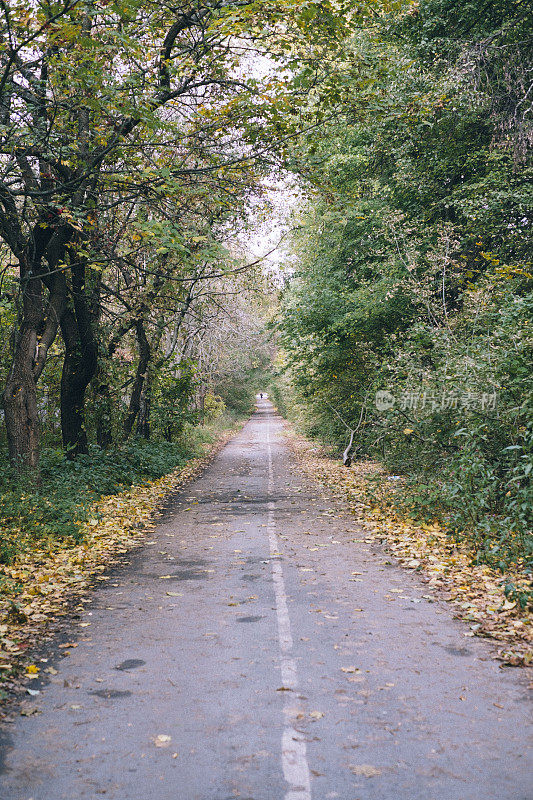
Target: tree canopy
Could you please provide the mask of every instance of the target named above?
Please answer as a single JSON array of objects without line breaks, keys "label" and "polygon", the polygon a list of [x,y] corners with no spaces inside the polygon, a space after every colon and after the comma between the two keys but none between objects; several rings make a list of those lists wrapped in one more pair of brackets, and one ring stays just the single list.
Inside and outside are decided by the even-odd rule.
[{"label": "tree canopy", "polygon": [[434,517],[440,513],[458,530],[478,539],[478,557],[501,567],[516,557],[530,558],[532,441],[531,324],[533,305],[531,261],[531,16],[524,3],[430,2],[406,5],[357,32],[346,41],[334,118],[311,137],[303,137],[293,151],[293,162],[308,184],[308,203],[299,211],[292,249],[297,271],[285,290],[280,325],[287,372],[310,431],[344,447],[354,429],[356,454],[372,454],[411,482],[410,513]]},{"label": "tree canopy", "polygon": [[274,72],[253,67],[258,58],[284,63],[299,55],[311,62],[339,28],[330,5],[230,1],[172,3],[95,0],[2,4],[0,21],[3,46],[0,67],[0,230],[5,250],[4,284],[6,300],[15,300],[16,314],[12,360],[6,371],[3,401],[10,458],[20,466],[38,469],[40,438],[38,383],[60,330],[62,353],[60,408],[63,443],[70,458],[88,449],[84,401],[90,384],[99,384],[98,439],[104,445],[112,440],[105,400],[110,397],[110,364],[127,337],[126,347],[138,349],[137,369],[123,429],[130,433],[147,389],[150,362],[165,363],[176,350],[179,329],[209,285],[212,298],[224,292],[220,280],[235,267],[224,244],[230,228],[242,222],[247,196],[257,188],[261,173],[274,167],[283,143],[302,127],[297,117],[298,94],[289,81]]},{"label": "tree canopy", "polygon": [[[479,540],[479,557],[504,567],[509,558],[528,558],[532,460],[531,312],[533,305],[531,262],[531,15],[526,2],[427,0],[330,0],[320,3],[291,0],[189,0],[179,4],[146,0],[17,0],[0,4],[0,128],[1,378],[7,450],[12,464],[39,484],[40,450],[60,445],[70,461],[95,448],[112,451],[134,437],[176,441],[186,425],[226,405],[244,413],[271,364],[278,335],[282,378],[279,400],[304,415],[309,430],[344,449],[350,436],[356,455],[370,453],[411,482],[411,513],[442,513],[459,534],[467,529]],[[241,247],[253,204],[265,194],[265,177],[292,175],[305,199],[295,205],[281,299],[276,325],[272,321],[276,290],[258,262]]]}]

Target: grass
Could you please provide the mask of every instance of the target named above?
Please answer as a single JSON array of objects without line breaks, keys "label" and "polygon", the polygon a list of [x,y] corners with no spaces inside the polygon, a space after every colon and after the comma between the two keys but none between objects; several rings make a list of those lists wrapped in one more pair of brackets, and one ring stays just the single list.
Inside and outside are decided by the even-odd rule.
[{"label": "grass", "polygon": [[133,485],[142,485],[159,478],[204,453],[206,448],[225,430],[235,425],[235,419],[225,415],[207,425],[197,427],[187,426],[177,442],[151,441],[135,438],[120,446],[106,451],[94,446],[87,455],[80,456],[74,461],[68,461],[61,450],[50,448],[43,448],[41,463],[42,482],[38,489],[27,477],[22,476],[10,467],[6,457],[0,457],[0,564],[12,564],[18,556],[37,543],[42,546],[44,540],[62,541],[66,547],[80,543],[83,537],[82,526],[89,516],[92,505],[102,496],[115,494]]}]

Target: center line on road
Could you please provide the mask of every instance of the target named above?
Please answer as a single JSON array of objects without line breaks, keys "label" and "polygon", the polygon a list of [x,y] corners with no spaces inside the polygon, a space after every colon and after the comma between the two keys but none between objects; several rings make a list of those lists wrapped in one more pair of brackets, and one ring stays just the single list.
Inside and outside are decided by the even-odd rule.
[{"label": "center line on road", "polygon": [[[283,711],[285,720],[285,726],[282,737],[281,750],[281,761],[285,779],[291,788],[286,792],[284,800],[311,800],[310,775],[306,752],[305,736],[295,728],[296,719],[304,713],[302,707],[295,698],[291,699],[290,694],[285,699]],[[279,555],[275,516],[275,503],[269,499],[268,508],[268,532],[276,607],[282,683],[284,688],[296,691],[298,684],[297,664],[292,657],[293,643],[282,564],[277,558]],[[266,438],[268,457],[268,495],[272,498],[274,486],[273,465],[269,422],[267,421]]]}]

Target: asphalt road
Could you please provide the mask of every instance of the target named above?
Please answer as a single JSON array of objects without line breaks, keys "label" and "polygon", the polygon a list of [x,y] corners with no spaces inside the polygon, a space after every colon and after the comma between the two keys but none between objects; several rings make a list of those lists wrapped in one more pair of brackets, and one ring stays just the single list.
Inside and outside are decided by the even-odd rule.
[{"label": "asphalt road", "polygon": [[262,400],[258,412],[201,477],[180,494],[150,540],[95,593],[81,620],[73,621],[69,639],[79,646],[57,650],[45,665],[56,671],[31,703],[40,712],[19,718],[4,730],[0,800],[73,800],[104,797],[119,800],[469,800],[528,800],[533,797],[531,759],[524,743],[530,721],[523,671],[499,668],[491,644],[465,636],[469,628],[454,619],[448,605],[423,599],[427,589],[413,574],[396,566],[381,546],[367,541],[348,512],[301,476],[282,438],[282,422]]}]

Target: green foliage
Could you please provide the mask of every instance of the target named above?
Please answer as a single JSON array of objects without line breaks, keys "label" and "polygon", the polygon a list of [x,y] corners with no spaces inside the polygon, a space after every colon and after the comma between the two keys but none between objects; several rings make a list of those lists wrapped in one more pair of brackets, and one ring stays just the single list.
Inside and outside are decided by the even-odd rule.
[{"label": "green foliage", "polygon": [[[285,144],[303,125],[298,110],[303,96],[289,76],[293,66],[335,57],[337,37],[351,29],[350,3],[278,1],[196,3],[144,3],[134,0],[115,2],[14,2],[0,4],[0,37],[5,44],[0,85],[0,151],[3,167],[0,190],[1,291],[12,282],[8,314],[15,336],[25,346],[0,349],[0,368],[11,458],[38,471],[40,432],[37,407],[54,433],[59,401],[63,442],[71,457],[86,451],[91,438],[105,445],[138,427],[148,436],[151,410],[154,430],[171,440],[193,412],[194,399],[184,371],[189,360],[202,362],[203,339],[226,312],[223,301],[230,277],[244,278],[247,268],[230,256],[252,192],[261,192],[261,178],[281,163]],[[63,368],[61,397],[49,364],[51,357]],[[85,415],[86,392],[93,397],[95,415]],[[52,377],[52,397],[35,385]],[[155,395],[151,398],[147,375],[152,379]],[[259,69],[250,66],[253,57],[259,58]]]},{"label": "green foliage", "polygon": [[225,405],[234,413],[240,416],[245,416],[251,414],[254,408],[256,395],[264,386],[266,382],[265,378],[264,365],[263,365],[244,370],[239,374],[227,374],[221,378],[218,386],[218,390]]},{"label": "green foliage", "polygon": [[[531,169],[524,107],[525,19],[518,5],[492,4],[488,16],[482,3],[457,4],[440,0],[387,17],[381,26],[360,33],[347,44],[344,79],[352,97],[333,125],[294,149],[293,160],[313,185],[312,198],[301,212],[292,246],[299,265],[285,292],[280,330],[294,396],[284,395],[309,432],[344,448],[348,426],[356,430],[356,453],[379,457],[392,471],[408,477],[404,502],[409,514],[444,519],[456,536],[468,537],[479,559],[503,569],[532,562],[531,422],[533,397],[531,320],[533,315],[531,252]],[[395,396],[392,408],[379,410],[374,399],[379,389]],[[505,69],[499,47],[508,54]]]},{"label": "green foliage", "polygon": [[156,376],[156,383],[154,389],[154,412],[153,419],[156,430],[169,442],[181,434],[185,424],[197,421],[197,414],[191,407],[191,400],[196,387],[196,371],[194,363],[183,359],[180,363],[168,363],[163,366]]},{"label": "green foliage", "polygon": [[[91,506],[99,497],[117,493],[132,485],[140,485],[160,477],[185,464],[192,458],[202,454],[205,445],[213,441],[213,433],[210,427],[196,430],[187,429],[179,440],[173,442],[133,439],[119,447],[105,451],[93,446],[87,455],[81,455],[74,461],[67,460],[62,451],[47,448],[43,451],[41,484],[37,489],[29,477],[22,476],[7,464],[7,459],[3,459],[0,474],[0,563],[10,563],[21,549],[30,548],[36,540],[79,542],[82,536],[80,525],[87,518]],[[219,429],[230,424],[226,418],[218,422]]]},{"label": "green foliage", "polygon": [[205,395],[203,402],[203,412],[206,420],[211,421],[218,419],[223,414],[226,409],[226,405],[220,396],[216,395],[211,391],[208,391]]}]

